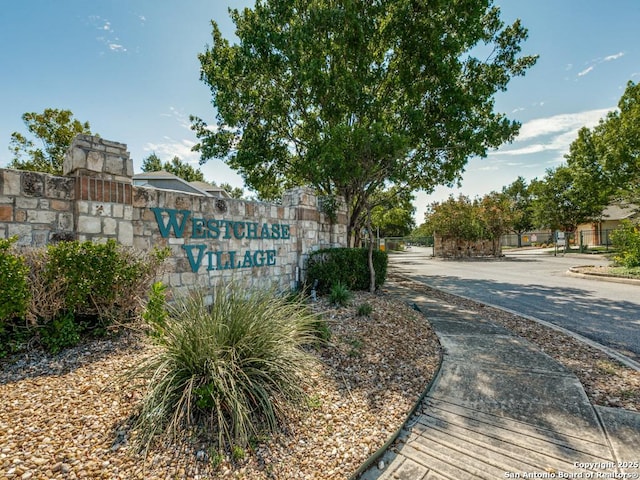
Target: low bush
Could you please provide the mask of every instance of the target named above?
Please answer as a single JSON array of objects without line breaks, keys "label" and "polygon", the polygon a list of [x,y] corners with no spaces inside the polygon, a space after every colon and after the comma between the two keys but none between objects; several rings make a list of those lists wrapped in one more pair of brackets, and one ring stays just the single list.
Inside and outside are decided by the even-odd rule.
[{"label": "low bush", "polygon": [[18,240],[14,237],[7,240],[0,238],[0,328],[3,323],[14,318],[24,318],[28,309],[29,293],[27,279],[28,270],[23,257],[13,250],[13,244]]},{"label": "low bush", "polygon": [[[370,281],[368,262],[368,250],[364,248],[334,248],[319,250],[311,254],[307,262],[307,283],[312,284],[314,280],[318,280],[317,292],[321,294],[327,294],[335,283],[340,282],[350,290],[368,290]],[[385,251],[373,250],[373,262],[376,275],[376,288],[382,285],[386,278],[388,256]]]},{"label": "low bush", "polygon": [[14,237],[7,240],[0,238],[0,357],[12,352],[24,343],[24,322],[27,312],[30,298],[27,280],[28,274],[28,268],[23,257],[14,251],[13,247],[17,239]]},{"label": "low bush", "polygon": [[148,449],[155,437],[174,436],[195,431],[217,433],[217,437],[211,439],[219,451],[237,446],[245,448],[253,437],[279,430],[292,408],[307,404],[304,389],[312,356],[301,347],[318,341],[316,333],[317,319],[303,303],[267,290],[248,289],[236,282],[216,286],[212,306],[205,303],[205,292],[195,290],[189,297],[179,298],[169,306],[161,330],[155,322],[149,326],[156,331],[152,336],[158,347],[155,354],[127,375],[130,382],[140,378],[148,387],[134,425],[139,446]]},{"label": "low bush", "polygon": [[92,319],[93,324],[88,327],[105,326],[132,318],[140,308],[139,299],[146,294],[152,280],[156,275],[159,264],[166,258],[167,251],[155,251],[149,255],[140,254],[119,245],[112,239],[105,243],[81,242],[62,242],[47,247],[47,260],[43,273],[45,281],[48,285],[62,284],[62,296],[63,310]]},{"label": "low bush", "polygon": [[40,340],[45,349],[52,353],[57,353],[63,349],[77,345],[80,340],[80,325],[76,322],[74,317],[70,312],[55,319],[40,330]]},{"label": "low bush", "polygon": [[346,306],[350,301],[352,296],[349,290],[342,282],[338,281],[333,284],[330,291],[329,296],[329,301],[334,304],[338,306]]},{"label": "low bush", "polygon": [[147,254],[134,252],[111,241],[101,244],[89,242],[62,242],[43,248],[25,248],[18,254],[10,248],[14,240],[0,240],[0,355],[16,351],[35,337],[43,347],[54,353],[76,344],[84,333],[101,334],[114,325],[129,322],[139,318],[150,286],[167,254],[167,250],[157,250]]},{"label": "low bush", "polygon": [[362,303],[364,304],[359,305],[357,311],[357,315],[360,316],[366,317],[370,316],[373,311],[373,308],[371,304],[367,303]]},{"label": "low bush", "polygon": [[623,220],[620,227],[613,231],[611,235],[612,242],[618,253],[613,258],[615,263],[626,268],[631,268],[640,267],[640,227],[628,220]]}]

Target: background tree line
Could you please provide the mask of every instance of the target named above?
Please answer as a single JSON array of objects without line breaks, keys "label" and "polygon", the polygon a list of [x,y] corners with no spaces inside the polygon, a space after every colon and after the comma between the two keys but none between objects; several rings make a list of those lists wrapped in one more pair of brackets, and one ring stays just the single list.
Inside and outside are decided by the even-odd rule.
[{"label": "background tree line", "polygon": [[592,129],[582,127],[572,144],[563,164],[547,170],[543,179],[534,178],[529,184],[523,177],[519,177],[511,184],[504,187],[501,192],[493,192],[481,198],[471,201],[468,197],[450,198],[444,202],[432,204],[425,215],[425,223],[418,228],[422,234],[437,232],[446,236],[458,236],[463,239],[480,238],[492,238],[487,225],[486,212],[480,206],[492,203],[494,233],[500,224],[505,233],[511,231],[520,237],[525,232],[535,229],[548,229],[574,233],[580,224],[596,222],[602,219],[604,209],[611,204],[619,203],[640,206],[640,86],[630,81],[618,104],[618,109],[610,112]]}]

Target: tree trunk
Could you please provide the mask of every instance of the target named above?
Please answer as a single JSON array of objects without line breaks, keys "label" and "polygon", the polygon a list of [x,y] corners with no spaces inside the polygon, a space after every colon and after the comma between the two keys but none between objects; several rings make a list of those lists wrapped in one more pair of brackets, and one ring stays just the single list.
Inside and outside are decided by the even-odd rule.
[{"label": "tree trunk", "polygon": [[371,208],[367,207],[367,230],[369,238],[368,255],[368,263],[370,274],[370,284],[369,289],[370,293],[375,293],[376,274],[373,262],[373,244],[374,238],[372,229],[371,218]]}]

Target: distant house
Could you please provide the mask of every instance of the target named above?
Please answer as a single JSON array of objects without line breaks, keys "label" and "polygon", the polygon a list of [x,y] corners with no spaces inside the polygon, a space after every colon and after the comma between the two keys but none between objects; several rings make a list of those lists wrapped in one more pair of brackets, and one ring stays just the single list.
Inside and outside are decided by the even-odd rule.
[{"label": "distant house", "polygon": [[141,186],[154,188],[162,190],[170,190],[202,195],[211,197],[224,198],[230,198],[230,195],[223,189],[205,182],[198,181],[188,182],[181,178],[167,171],[162,170],[151,172],[144,172],[133,176],[133,184],[136,186]]},{"label": "distant house", "polygon": [[608,245],[611,243],[609,238],[610,232],[616,229],[621,223],[621,221],[626,219],[631,221],[640,219],[640,208],[638,205],[626,204],[611,205],[605,208],[599,221],[591,224],[582,224],[578,226],[577,230],[579,237],[581,236],[583,245],[591,246],[600,245]]}]

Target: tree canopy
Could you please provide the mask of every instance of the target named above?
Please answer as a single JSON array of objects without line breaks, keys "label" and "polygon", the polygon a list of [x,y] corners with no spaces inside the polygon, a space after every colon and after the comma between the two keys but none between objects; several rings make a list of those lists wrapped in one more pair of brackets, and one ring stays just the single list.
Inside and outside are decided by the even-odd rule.
[{"label": "tree canopy", "polygon": [[637,204],[640,200],[640,110],[640,86],[629,82],[618,104],[618,109],[610,112],[592,130],[585,127],[579,130],[577,138],[571,143],[569,153],[565,155],[566,163],[547,171],[543,180],[534,180],[531,185],[534,217],[537,226],[573,232],[580,224],[599,220],[605,207],[616,199]]},{"label": "tree canopy", "polygon": [[188,182],[199,181],[205,181],[203,173],[199,168],[195,168],[187,163],[182,161],[179,157],[174,156],[172,160],[163,163],[159,157],[154,152],[144,159],[141,168],[143,172],[151,172],[163,170],[173,174],[183,179]]},{"label": "tree canopy", "polygon": [[471,200],[468,196],[461,195],[457,198],[451,196],[445,201],[432,203],[425,214],[425,223],[421,227],[423,231],[431,235],[437,235],[443,238],[452,238],[461,240],[472,241],[484,239],[495,240],[494,249],[497,253],[501,236],[512,228],[512,217],[509,198],[502,193],[492,192],[482,197]]},{"label": "tree canopy", "polygon": [[532,196],[530,188],[524,177],[520,176],[509,185],[502,188],[502,195],[508,200],[508,208],[510,213],[511,223],[511,230],[518,235],[518,246],[522,247],[522,234],[531,230],[534,226],[532,204]]},{"label": "tree canopy", "polygon": [[65,154],[75,136],[79,134],[91,134],[89,122],[81,122],[73,117],[73,113],[69,110],[46,108],[43,113],[30,112],[22,114],[22,119],[28,131],[27,135],[17,132],[12,132],[9,148],[14,157],[9,164],[11,168],[49,173],[59,175],[63,174],[63,164]]},{"label": "tree canopy", "polygon": [[231,10],[239,43],[230,44],[213,21],[213,45],[200,55],[202,80],[211,88],[213,105],[217,111],[214,126],[192,116],[202,162],[220,157],[243,175],[246,184],[265,199],[278,198],[283,188],[299,185],[312,185],[321,195],[343,196],[349,209],[349,231],[350,235],[376,193],[392,186],[400,189],[432,191],[435,186],[457,182],[470,156],[486,156],[487,150],[512,139],[520,126],[494,110],[494,93],[504,90],[512,77],[524,74],[535,62],[536,56],[519,56],[527,33],[518,20],[507,27],[500,19],[500,12],[491,0],[333,0],[257,0],[254,9]]},{"label": "tree canopy", "polygon": [[628,82],[626,89],[618,103],[618,109],[609,113],[606,118],[594,129],[593,133],[596,138],[596,145],[599,154],[600,166],[611,183],[617,190],[617,194],[625,199],[636,203],[640,202],[640,84]]},{"label": "tree canopy", "polygon": [[612,111],[593,128],[583,128],[579,131],[578,136],[571,144],[569,153],[565,157],[568,166],[572,171],[574,188],[578,189],[584,197],[584,202],[588,201],[603,208],[612,201],[623,200],[629,203],[640,204],[640,86],[630,81],[618,103],[618,109]]},{"label": "tree canopy", "polygon": [[231,184],[227,183],[222,183],[221,182],[220,187],[221,188],[227,192],[231,197],[231,198],[240,199],[244,197],[244,189],[243,189],[239,187],[233,187]]},{"label": "tree canopy", "polygon": [[403,237],[408,235],[415,229],[415,221],[413,216],[415,209],[413,204],[414,196],[407,191],[398,192],[392,189],[386,191],[381,194],[383,198],[376,202],[378,205],[371,209],[372,225],[374,231],[378,231],[381,237]]},{"label": "tree canopy", "polygon": [[568,232],[574,232],[579,224],[596,220],[601,215],[604,205],[582,188],[580,183],[575,181],[576,177],[575,171],[567,165],[561,165],[553,169],[548,169],[545,177],[541,180],[535,180],[530,184],[533,197],[532,205],[534,222],[537,226]]}]

